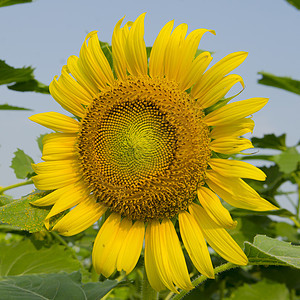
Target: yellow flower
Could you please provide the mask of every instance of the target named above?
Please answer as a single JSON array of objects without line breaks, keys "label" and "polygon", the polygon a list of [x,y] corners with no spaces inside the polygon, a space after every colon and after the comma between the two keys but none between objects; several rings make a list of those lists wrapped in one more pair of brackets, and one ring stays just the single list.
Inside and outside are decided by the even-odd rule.
[{"label": "yellow flower", "polygon": [[225,229],[234,227],[236,223],[221,203],[219,197],[234,207],[261,211],[277,209],[253,190],[241,178],[264,180],[266,175],[254,166],[241,161],[223,159],[221,154],[230,155],[252,147],[251,141],[239,136],[253,130],[254,123],[249,116],[262,108],[268,101],[264,98],[253,98],[213,108],[226,94],[234,84],[239,83],[244,87],[242,77],[233,74],[226,75],[246,60],[247,52],[231,53],[206,71],[212,58],[209,52],[204,52],[195,57],[202,34],[213,30],[199,29],[187,35],[187,24],[181,24],[173,30],[173,21],[166,24],[160,32],[153,46],[148,63],[144,37],[144,13],[133,22],[128,22],[121,28],[122,18],[117,24],[112,35],[112,51],[113,63],[109,62],[101,49],[96,32],[88,34],[81,49],[79,57],[71,56],[63,68],[59,78],[55,77],[50,86],[50,91],[55,100],[65,109],[75,115],[75,119],[55,112],[43,113],[32,116],[31,120],[55,131],[44,138],[43,162],[33,166],[37,175],[33,179],[37,189],[54,191],[33,203],[40,206],[54,205],[45,221],[48,230],[50,218],[66,210],[73,208],[51,228],[66,236],[74,235],[86,229],[102,217],[105,212],[107,217],[96,238],[93,249],[93,264],[96,271],[108,277],[116,270],[128,273],[134,269],[142,250],[144,241],[145,267],[150,284],[157,292],[166,288],[177,293],[176,287],[186,290],[193,289],[179,239],[174,226],[177,220],[183,245],[198,271],[211,279],[215,276],[206,242],[225,259],[239,265],[247,265],[247,257]]}]

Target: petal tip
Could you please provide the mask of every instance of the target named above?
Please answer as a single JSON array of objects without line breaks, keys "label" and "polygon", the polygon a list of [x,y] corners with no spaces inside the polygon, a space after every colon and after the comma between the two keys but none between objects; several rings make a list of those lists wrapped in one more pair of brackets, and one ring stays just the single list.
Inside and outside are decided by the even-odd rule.
[{"label": "petal tip", "polygon": [[215,30],[207,30],[214,35],[216,35],[216,34]]}]

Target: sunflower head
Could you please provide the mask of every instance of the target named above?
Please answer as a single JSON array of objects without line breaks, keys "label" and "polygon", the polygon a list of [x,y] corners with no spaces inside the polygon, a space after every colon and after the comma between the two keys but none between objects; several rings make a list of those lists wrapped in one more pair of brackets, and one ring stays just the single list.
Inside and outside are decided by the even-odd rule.
[{"label": "sunflower head", "polygon": [[[34,166],[37,175],[33,179],[38,189],[54,191],[33,203],[41,206],[54,205],[44,222],[48,229],[50,218],[63,211],[71,209],[52,229],[63,235],[74,235],[84,230],[101,218],[106,217],[96,238],[93,250],[93,263],[96,271],[108,277],[116,270],[130,272],[135,266],[142,250],[145,237],[145,265],[150,284],[158,291],[167,288],[175,292],[177,287],[188,290],[192,287],[178,235],[180,234],[184,246],[196,268],[205,275],[213,279],[214,273],[206,242],[224,258],[236,264],[247,265],[247,258],[225,229],[234,227],[236,223],[221,203],[220,198],[236,207],[255,210],[267,210],[276,208],[262,198],[244,182],[242,178],[265,180],[264,172],[242,161],[221,158],[253,147],[250,141],[240,136],[253,130],[254,123],[249,116],[263,107],[268,99],[254,98],[228,104],[223,98],[235,83],[245,84],[239,75],[228,74],[242,63],[247,56],[246,52],[236,52],[228,55],[207,70],[212,58],[209,52],[196,53],[202,34],[213,30],[199,29],[187,34],[187,24],[181,24],[173,30],[173,22],[167,23],[159,33],[148,58],[144,40],[144,13],[134,22],[128,22],[121,28],[123,18],[118,22],[113,32],[111,54],[114,64],[110,65],[102,50],[96,32],[91,32],[83,43],[79,57],[70,56],[59,78],[55,77],[50,86],[50,91],[55,100],[65,109],[74,115],[76,119],[54,112],[35,115],[29,119],[56,131],[44,137],[43,162]],[[173,224],[178,219],[180,233],[177,233]]]}]

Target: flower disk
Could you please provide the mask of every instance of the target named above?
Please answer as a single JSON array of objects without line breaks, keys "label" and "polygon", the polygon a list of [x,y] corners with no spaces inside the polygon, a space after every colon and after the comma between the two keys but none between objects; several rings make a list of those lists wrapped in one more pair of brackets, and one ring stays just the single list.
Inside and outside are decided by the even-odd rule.
[{"label": "flower disk", "polygon": [[143,220],[169,218],[186,209],[196,196],[197,188],[202,185],[205,173],[211,153],[209,146],[209,129],[202,120],[203,112],[190,98],[187,93],[181,92],[176,84],[165,80],[152,80],[148,78],[129,78],[125,81],[117,81],[110,90],[100,93],[99,97],[94,99],[82,121],[81,130],[78,139],[78,149],[83,175],[91,190],[99,202],[106,204],[114,211],[133,220]]}]

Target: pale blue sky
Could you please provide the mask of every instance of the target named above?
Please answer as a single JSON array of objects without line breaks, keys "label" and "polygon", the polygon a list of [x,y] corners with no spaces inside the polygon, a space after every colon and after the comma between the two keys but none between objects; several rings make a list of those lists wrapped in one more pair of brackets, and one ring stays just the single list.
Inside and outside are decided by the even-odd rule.
[{"label": "pale blue sky", "polygon": [[[268,105],[260,112],[254,115],[255,125],[254,136],[261,136],[266,133],[282,134],[286,132],[288,136],[288,144],[293,146],[299,139],[299,125],[300,97],[291,93],[257,84],[260,77],[256,72],[265,71],[282,76],[290,76],[300,80],[299,38],[300,12],[283,0],[199,0],[195,1],[171,0],[138,1],[134,0],[123,1],[71,0],[38,0],[33,3],[0,8],[0,59],[6,60],[8,64],[17,67],[33,65],[37,80],[47,84],[58,74],[70,55],[78,55],[86,34],[93,30],[99,30],[99,39],[109,42],[116,22],[126,14],[126,21],[133,20],[143,12],[147,12],[145,24],[145,40],[147,45],[151,45],[159,31],[167,21],[175,19],[175,24],[188,23],[189,31],[199,28],[215,29],[217,35],[206,34],[200,43],[200,48],[215,51],[213,64],[229,53],[242,50],[250,52],[248,58],[235,72],[244,78],[246,89],[237,99],[241,100],[253,97],[270,97]],[[0,111],[1,118],[0,145],[0,187],[19,182],[15,178],[13,170],[9,167],[13,152],[20,147],[38,163],[41,155],[35,141],[37,135],[50,131],[28,120],[29,116],[35,113],[50,111],[64,112],[50,96],[32,93],[21,93],[10,91],[4,86],[0,86],[0,103],[4,103],[31,108],[34,112]],[[14,195],[19,196],[33,188],[27,187],[14,191]]]}]

